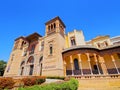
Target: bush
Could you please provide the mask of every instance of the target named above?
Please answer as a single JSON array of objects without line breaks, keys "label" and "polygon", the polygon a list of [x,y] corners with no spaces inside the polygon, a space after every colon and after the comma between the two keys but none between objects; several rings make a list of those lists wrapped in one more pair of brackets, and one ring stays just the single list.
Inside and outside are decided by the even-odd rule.
[{"label": "bush", "polygon": [[4,78],[0,78],[0,90],[3,89],[9,89],[13,88],[15,83],[13,79],[8,77]]},{"label": "bush", "polygon": [[23,78],[22,81],[24,84],[24,86],[30,86],[43,83],[44,81],[45,83],[45,77],[36,77],[38,76],[34,77]]},{"label": "bush", "polygon": [[48,76],[47,79],[59,79],[64,80],[65,78],[65,77],[53,76]]},{"label": "bush", "polygon": [[55,83],[53,83],[45,85],[40,86],[36,85],[28,88],[20,88],[17,90],[77,90],[78,88],[78,81],[76,79],[72,78],[72,79],[69,80],[71,81],[64,82],[59,84]]}]

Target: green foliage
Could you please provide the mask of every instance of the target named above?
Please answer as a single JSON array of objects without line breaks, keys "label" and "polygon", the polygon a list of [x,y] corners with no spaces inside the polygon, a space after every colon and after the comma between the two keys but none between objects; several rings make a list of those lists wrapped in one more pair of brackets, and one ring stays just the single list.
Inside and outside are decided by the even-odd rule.
[{"label": "green foliage", "polygon": [[6,62],[2,60],[0,60],[0,76],[3,76],[6,65]]},{"label": "green foliage", "polygon": [[73,79],[69,79],[71,80],[66,82],[60,83],[53,83],[45,85],[40,86],[36,85],[28,88],[20,88],[17,90],[77,90],[78,88],[78,81],[76,79],[72,78]]},{"label": "green foliage", "polygon": [[47,79],[59,79],[64,80],[65,78],[65,77],[53,76],[48,76]]}]

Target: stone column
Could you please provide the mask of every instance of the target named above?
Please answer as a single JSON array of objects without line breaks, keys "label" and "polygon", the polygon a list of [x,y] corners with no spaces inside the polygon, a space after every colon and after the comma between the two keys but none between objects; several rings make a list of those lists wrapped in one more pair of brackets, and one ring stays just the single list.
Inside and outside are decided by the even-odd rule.
[{"label": "stone column", "polygon": [[72,77],[74,74],[74,72],[73,69],[74,71],[73,67],[73,63],[72,54],[70,57],[70,61],[72,72]]},{"label": "stone column", "polygon": [[100,60],[99,62],[100,62],[102,70],[104,75],[108,75],[107,66],[106,68],[105,62],[103,57],[99,56]]},{"label": "stone column", "polygon": [[24,75],[27,76],[28,72],[28,66],[26,64],[25,67]]},{"label": "stone column", "polygon": [[82,66],[81,54],[78,54],[79,62],[79,66],[81,70],[81,75],[83,75]]},{"label": "stone column", "polygon": [[91,73],[93,76],[92,68],[90,62],[90,60],[89,53],[87,53],[88,62]]},{"label": "stone column", "polygon": [[112,61],[116,69],[118,74],[120,74],[120,73],[115,62],[115,59],[113,55],[111,55]]},{"label": "stone column", "polygon": [[101,74],[100,71],[98,64],[98,61],[95,53],[94,56],[97,67],[99,75]]},{"label": "stone column", "polygon": [[64,60],[64,76],[66,76],[66,62]]}]

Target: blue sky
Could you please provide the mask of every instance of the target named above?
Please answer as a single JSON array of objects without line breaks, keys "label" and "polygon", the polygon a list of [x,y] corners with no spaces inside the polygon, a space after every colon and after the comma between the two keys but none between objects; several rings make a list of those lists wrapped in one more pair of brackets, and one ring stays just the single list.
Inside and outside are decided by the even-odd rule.
[{"label": "blue sky", "polygon": [[14,39],[20,36],[26,36],[34,32],[38,32],[40,34],[44,36],[45,32],[45,27],[44,23],[52,18],[56,16],[60,16],[66,26],[66,33],[73,30],[74,29],[83,30],[85,36],[85,40],[89,40],[97,36],[98,35],[110,35],[111,37],[120,35],[120,0],[0,0],[0,59],[7,61],[9,58],[10,53],[12,49],[14,41]]}]

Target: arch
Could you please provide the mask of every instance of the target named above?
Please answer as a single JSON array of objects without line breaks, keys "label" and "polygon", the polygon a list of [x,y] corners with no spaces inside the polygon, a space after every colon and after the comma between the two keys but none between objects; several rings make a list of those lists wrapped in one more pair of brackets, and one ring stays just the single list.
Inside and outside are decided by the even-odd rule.
[{"label": "arch", "polygon": [[79,70],[79,66],[78,59],[74,59],[74,68],[75,70]]},{"label": "arch", "polygon": [[50,55],[52,55],[53,51],[53,46],[54,45],[50,44],[49,49],[50,51]]},{"label": "arch", "polygon": [[43,58],[43,56],[41,56],[39,62],[40,64],[42,62]]},{"label": "arch", "polygon": [[51,29],[53,29],[53,25],[51,23]]},{"label": "arch", "polygon": [[43,56],[41,56],[39,62],[39,71],[40,69],[39,73],[40,71],[40,77],[42,74],[42,64]]},{"label": "arch", "polygon": [[27,63],[29,66],[29,75],[33,75],[34,67],[34,57],[32,56],[30,56],[27,62]]},{"label": "arch", "polygon": [[30,63],[34,63],[34,57],[32,56],[30,56],[27,62],[27,64]]},{"label": "arch", "polygon": [[24,66],[25,65],[25,61],[22,61],[20,66]]},{"label": "arch", "polygon": [[21,45],[21,49],[23,49],[24,43],[24,41],[22,41]]},{"label": "arch", "polygon": [[56,28],[56,24],[54,22],[53,27],[54,25],[54,30]]},{"label": "arch", "polygon": [[20,65],[21,70],[20,71],[20,75],[23,75],[24,71],[25,66],[24,68],[25,62],[26,61],[22,61]]},{"label": "arch", "polygon": [[48,31],[50,31],[50,26],[48,26]]}]

